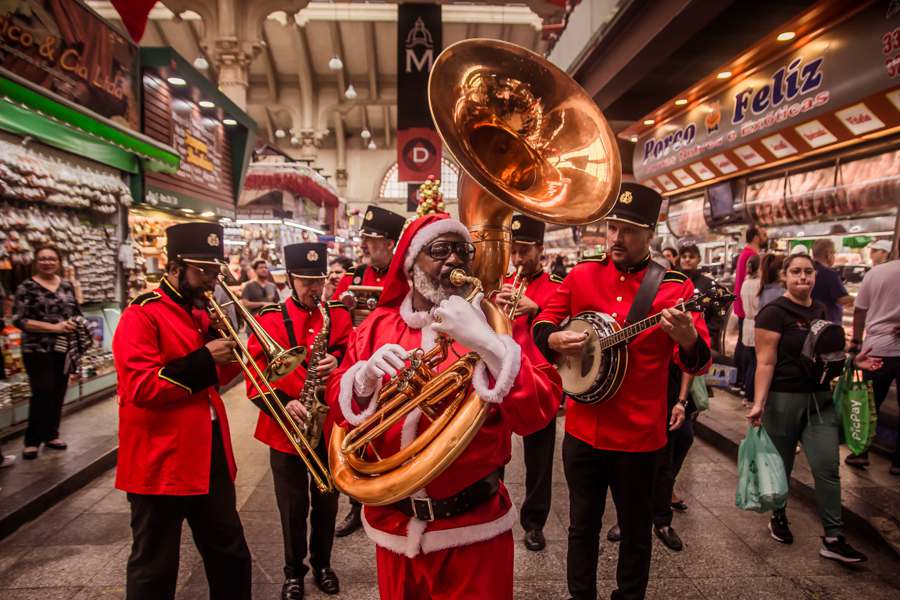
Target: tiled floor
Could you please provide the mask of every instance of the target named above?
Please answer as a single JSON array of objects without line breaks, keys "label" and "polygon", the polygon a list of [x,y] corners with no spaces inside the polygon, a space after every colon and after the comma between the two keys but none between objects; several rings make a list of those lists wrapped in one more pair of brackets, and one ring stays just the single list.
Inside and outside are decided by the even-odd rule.
[{"label": "tiled floor", "polygon": [[[663,599],[723,598],[728,599],[900,599],[900,562],[862,543],[852,542],[871,555],[870,563],[857,568],[845,568],[817,556],[820,529],[815,511],[796,503],[788,509],[797,542],[790,547],[775,543],[768,535],[765,516],[738,511],[733,505],[736,470],[731,460],[698,440],[692,450],[679,481],[679,489],[691,508],[686,514],[676,516],[675,525],[687,545],[682,553],[672,553],[656,541],[648,597]],[[0,598],[7,600],[90,600],[123,598],[125,562],[129,551],[128,505],[123,494],[112,487],[113,472],[109,472],[0,543]],[[282,548],[266,448],[251,437],[257,410],[243,400],[237,387],[227,397],[239,467],[237,486],[239,508],[254,559],[255,598],[278,598],[281,581]],[[515,563],[515,598],[525,600],[565,598],[565,540],[568,511],[565,481],[556,455],[553,511],[545,531],[549,546],[541,553],[530,553],[517,543]],[[377,598],[372,545],[361,532],[336,541],[332,564],[341,577],[342,592],[339,598],[364,600]],[[203,568],[185,527],[178,599],[207,598]],[[598,574],[601,597],[608,597],[615,585],[616,547],[605,543]],[[513,459],[506,471],[507,484],[517,503],[524,495],[521,444],[516,440]],[[325,598],[308,580],[307,598]],[[614,522],[611,504],[605,522]],[[517,527],[516,539],[523,535]]]}]

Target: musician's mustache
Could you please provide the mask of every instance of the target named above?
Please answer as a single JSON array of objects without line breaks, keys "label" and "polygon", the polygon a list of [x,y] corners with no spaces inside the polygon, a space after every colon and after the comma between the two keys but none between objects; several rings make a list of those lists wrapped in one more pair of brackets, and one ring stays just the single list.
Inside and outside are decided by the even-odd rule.
[{"label": "musician's mustache", "polygon": [[611,250],[615,251],[626,252],[627,251],[625,247],[618,245],[613,245],[611,248]]}]

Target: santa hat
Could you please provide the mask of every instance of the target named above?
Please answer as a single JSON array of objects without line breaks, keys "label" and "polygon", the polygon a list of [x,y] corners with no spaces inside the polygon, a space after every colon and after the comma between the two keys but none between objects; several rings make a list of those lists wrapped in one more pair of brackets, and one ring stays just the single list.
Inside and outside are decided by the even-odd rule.
[{"label": "santa hat", "polygon": [[382,307],[399,307],[410,290],[408,273],[411,269],[416,257],[426,245],[441,235],[452,233],[460,235],[466,242],[471,242],[471,237],[467,229],[460,221],[453,219],[447,213],[433,213],[416,219],[406,227],[394,251],[394,255],[385,278],[385,284],[378,305]]}]

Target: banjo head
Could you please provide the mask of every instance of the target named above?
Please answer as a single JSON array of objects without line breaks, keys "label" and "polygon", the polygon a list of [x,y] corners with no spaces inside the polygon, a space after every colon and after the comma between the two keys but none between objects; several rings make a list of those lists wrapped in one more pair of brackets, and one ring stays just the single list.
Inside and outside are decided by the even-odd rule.
[{"label": "banjo head", "polygon": [[613,318],[602,313],[590,312],[583,312],[571,318],[567,325],[563,327],[563,331],[588,332],[588,338],[584,351],[578,355],[560,355],[557,361],[557,366],[563,385],[564,391],[577,402],[592,403],[601,399],[606,375],[610,370],[610,353],[600,349],[600,340],[618,329],[618,325]]}]

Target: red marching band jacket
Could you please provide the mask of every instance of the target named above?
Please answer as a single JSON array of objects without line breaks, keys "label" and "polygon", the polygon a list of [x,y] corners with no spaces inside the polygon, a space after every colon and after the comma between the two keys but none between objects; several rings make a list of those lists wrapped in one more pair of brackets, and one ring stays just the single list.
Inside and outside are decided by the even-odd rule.
[{"label": "red marching band jacket", "polygon": [[[666,444],[668,366],[673,359],[683,371],[701,375],[710,365],[709,334],[702,313],[693,313],[692,318],[699,337],[693,360],[686,361],[675,342],[658,325],[640,334],[627,345],[628,367],[621,388],[614,396],[599,404],[587,405],[568,400],[566,412],[566,432],[598,449],[631,452],[653,452]],[[538,345],[548,354],[554,354],[547,346],[547,339],[565,319],[585,311],[607,312],[622,326],[645,274],[649,258],[636,268],[621,271],[604,255],[594,258],[585,259],[574,267],[534,321],[533,332]],[[677,271],[667,271],[647,316],[672,307],[693,295],[694,285],[687,276]]]},{"label": "red marching band jacket", "polygon": [[[236,472],[226,411],[216,387],[231,380],[239,371],[238,364],[217,367],[205,345],[212,337],[207,311],[189,306],[164,278],[159,289],[136,297],[123,313],[113,339],[113,354],[118,377],[119,435],[116,488],[130,493],[169,495],[199,495],[209,493],[212,427],[219,427],[232,480]],[[210,406],[217,419],[212,420]]]},{"label": "red marching band jacket", "polygon": [[386,273],[378,271],[372,267],[367,265],[360,265],[351,270],[346,272],[338,283],[332,296],[332,300],[340,300],[341,295],[352,285],[376,286],[379,287],[383,286],[386,279]]},{"label": "red marching band jacket", "polygon": [[[415,496],[442,499],[454,496],[470,485],[484,478],[509,461],[511,453],[511,432],[526,435],[542,428],[555,416],[561,391],[558,375],[550,365],[534,366],[510,337],[502,336],[502,341],[507,348],[501,372],[496,380],[485,367],[477,368],[472,384],[483,400],[491,404],[486,420],[466,450],[439,476]],[[505,487],[501,484],[499,493],[489,500],[461,514],[429,522],[409,517],[392,506],[365,506],[363,522],[368,536],[379,546],[409,557],[490,539],[511,529],[516,518],[516,510]],[[396,343],[409,350],[421,347],[427,350],[434,346],[436,338],[428,312],[413,312],[409,294],[400,307],[378,307],[351,335],[346,357],[338,370],[329,380],[327,398],[336,422],[349,429],[361,422],[376,409],[377,388],[367,408],[358,404],[353,391],[354,376],[376,350],[385,344]],[[374,443],[380,456],[391,454],[408,445],[428,424],[419,411],[412,411],[403,421],[396,424]],[[451,351],[447,361],[438,367],[438,372],[444,369],[457,358]],[[455,342],[452,350],[461,355],[469,351]]]},{"label": "red marching band jacket", "polygon": [[[314,341],[322,326],[322,316],[318,308],[308,309],[291,297],[284,301],[295,335],[296,343],[307,348],[311,354]],[[330,329],[326,352],[336,356],[339,362],[343,357],[352,327],[349,312],[340,302],[328,302],[327,306],[330,322]],[[258,323],[274,340],[287,349],[291,346],[282,311],[282,303],[264,306],[256,315]],[[278,451],[291,454],[295,452],[283,431],[273,418],[261,409],[254,436],[259,440]],[[303,364],[292,372],[271,384],[283,404],[299,398],[307,375],[308,354]],[[259,340],[252,334],[248,341],[248,350],[263,369],[266,363]],[[323,441],[329,439],[334,416],[329,413],[323,428]],[[247,395],[252,399],[258,395],[255,386],[247,380]]]},{"label": "red marching band jacket", "polygon": [[[543,354],[537,347],[532,336],[531,327],[533,320],[538,315],[530,316],[523,314],[513,320],[512,338],[517,342],[533,364],[542,364],[548,362]],[[525,295],[537,304],[539,308],[543,308],[556,291],[563,280],[542,270],[526,282]],[[512,284],[515,276],[514,272],[505,277],[503,284]]]}]

